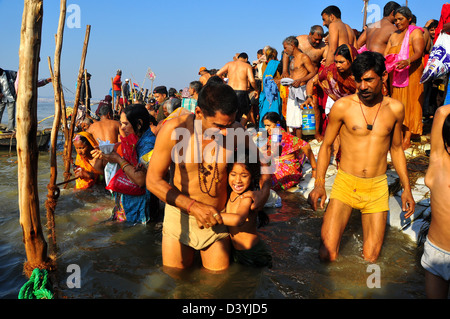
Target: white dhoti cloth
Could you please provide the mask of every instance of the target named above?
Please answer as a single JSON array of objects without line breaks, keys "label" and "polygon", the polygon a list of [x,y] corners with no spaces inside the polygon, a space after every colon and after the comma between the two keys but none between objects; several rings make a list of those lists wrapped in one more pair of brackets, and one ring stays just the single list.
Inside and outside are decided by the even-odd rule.
[{"label": "white dhoti cloth", "polygon": [[296,88],[291,86],[289,89],[289,94],[286,107],[286,126],[292,128],[302,128],[302,111],[300,107],[306,100],[306,85]]}]

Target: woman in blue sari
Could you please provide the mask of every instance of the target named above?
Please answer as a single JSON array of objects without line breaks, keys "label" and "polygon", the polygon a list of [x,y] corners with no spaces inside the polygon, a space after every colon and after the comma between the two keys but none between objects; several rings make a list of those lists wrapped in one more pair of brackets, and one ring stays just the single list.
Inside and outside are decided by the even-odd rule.
[{"label": "woman in blue sari", "polygon": [[112,191],[115,198],[112,220],[146,224],[151,218],[155,216],[159,206],[154,196],[146,188],[145,182],[148,163],[151,156],[156,138],[150,128],[150,116],[144,105],[134,104],[125,107],[124,111],[120,114],[120,144],[117,149],[109,154],[105,154],[97,151],[95,155],[111,163],[117,163],[120,167],[117,172],[108,184],[106,188]]},{"label": "woman in blue sari", "polygon": [[259,98],[259,127],[264,129],[264,124],[262,119],[266,113],[271,112],[275,112],[281,115],[281,111],[282,103],[277,83],[281,77],[278,68],[281,62],[277,60],[277,54],[276,50],[272,48],[267,48],[265,54],[266,54],[267,64],[263,74],[262,85],[263,88]]}]

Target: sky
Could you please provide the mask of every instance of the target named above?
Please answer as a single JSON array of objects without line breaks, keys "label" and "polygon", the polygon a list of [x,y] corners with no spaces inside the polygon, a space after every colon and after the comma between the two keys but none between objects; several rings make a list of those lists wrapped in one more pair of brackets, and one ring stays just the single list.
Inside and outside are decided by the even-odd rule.
[{"label": "sky", "polygon": [[[267,45],[274,47],[281,53],[283,40],[288,36],[306,34],[313,25],[322,25],[320,12],[329,5],[336,5],[341,9],[343,21],[355,29],[362,30],[364,0],[307,1],[301,0],[268,1],[264,0],[190,0],[186,1],[166,0],[131,0],[127,1],[109,0],[67,0],[67,9],[61,58],[61,77],[66,99],[74,98],[83,45],[87,25],[91,25],[85,68],[93,75],[90,82],[93,100],[99,100],[109,93],[111,82],[118,68],[122,70],[122,81],[127,78],[149,90],[160,85],[179,90],[189,86],[190,82],[199,79],[198,68],[219,69],[233,58],[235,53],[246,52],[250,61],[256,60],[257,51]],[[18,70],[19,60],[20,33],[24,0],[0,0],[0,11],[2,15],[0,62],[0,67],[7,70]],[[48,56],[53,62],[55,53],[55,42],[60,10],[60,0],[44,0],[44,11],[39,70],[39,78],[49,78]],[[439,20],[444,0],[409,0],[408,5],[417,18],[417,24],[422,27],[430,19]],[[383,6],[389,1],[370,0],[367,23],[381,19]],[[53,97],[53,87],[48,85],[39,89],[39,97]],[[145,77],[149,67],[157,76],[153,83]],[[405,5],[405,0],[399,0],[399,5]]]}]

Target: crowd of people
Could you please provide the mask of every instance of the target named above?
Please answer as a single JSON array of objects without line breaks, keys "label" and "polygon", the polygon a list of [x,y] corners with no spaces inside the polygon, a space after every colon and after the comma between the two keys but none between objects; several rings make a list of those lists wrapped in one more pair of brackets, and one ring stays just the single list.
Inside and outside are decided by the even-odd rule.
[{"label": "crowd of people", "polygon": [[[301,182],[305,160],[310,162],[315,185],[308,198],[312,208],[326,208],[325,176],[328,166],[335,161],[338,171],[323,218],[320,253],[320,260],[333,261],[338,257],[340,240],[353,209],[360,209],[364,236],[363,258],[375,263],[381,251],[389,206],[389,196],[386,173],[388,151],[402,184],[402,206],[406,219],[413,215],[415,207],[407,172],[405,152],[415,138],[422,136],[424,123],[432,122],[430,166],[425,179],[431,191],[432,221],[422,264],[426,270],[427,296],[432,297],[447,296],[449,285],[450,234],[446,226],[450,218],[444,205],[450,173],[449,142],[449,107],[443,105],[449,74],[424,84],[420,82],[427,58],[440,32],[450,32],[450,14],[428,21],[423,28],[415,26],[415,17],[409,8],[390,1],[384,7],[383,18],[358,32],[341,20],[341,10],[335,6],[326,7],[321,14],[323,27],[315,24],[307,35],[285,37],[280,58],[275,48],[267,46],[257,52],[257,61],[250,62],[246,52],[237,53],[231,61],[216,69],[200,68],[196,79],[180,91],[160,85],[148,94],[131,86],[128,79],[122,82],[120,69],[113,80],[111,91],[93,112],[90,103],[89,74],[82,84],[84,94],[80,102],[86,111],[79,118],[80,127],[73,141],[77,154],[73,167],[77,178],[76,189],[87,189],[99,183],[114,194],[115,203],[112,215],[113,220],[135,223],[162,221],[162,265],[174,269],[183,269],[193,265],[195,253],[200,252],[203,267],[212,271],[223,271],[232,260],[251,266],[272,266],[270,251],[258,236],[257,228],[267,224],[268,218],[263,209],[271,191],[286,190]],[[0,116],[11,101],[6,95],[13,81],[0,69],[2,87]],[[251,134],[230,137],[230,130],[251,129],[267,133],[264,145],[256,143]],[[314,108],[315,130],[312,136],[303,129],[303,111],[310,106]],[[312,138],[322,143],[316,160],[308,141]],[[277,134],[281,135],[275,152],[273,141]],[[267,161],[274,152],[278,156]]]}]

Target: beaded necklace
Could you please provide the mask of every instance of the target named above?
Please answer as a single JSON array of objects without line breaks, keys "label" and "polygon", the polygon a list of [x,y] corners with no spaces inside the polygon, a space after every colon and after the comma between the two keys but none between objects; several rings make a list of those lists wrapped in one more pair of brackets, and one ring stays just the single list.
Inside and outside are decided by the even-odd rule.
[{"label": "beaded necklace", "polygon": [[[205,167],[203,164],[203,157],[201,156],[202,148],[200,144],[200,140],[197,135],[197,133],[194,124],[194,138],[197,138],[196,142],[198,147],[198,151],[200,154],[201,161],[198,165],[198,176],[200,188],[201,192],[208,195],[213,198],[217,197],[217,186],[219,182],[219,172],[218,168],[217,157],[219,152],[217,152],[214,164],[213,165],[209,164]],[[211,179],[209,187],[207,181],[207,177],[212,174]],[[215,192],[214,190],[215,195],[211,192],[214,184]],[[195,122],[195,116],[194,119]]]}]

